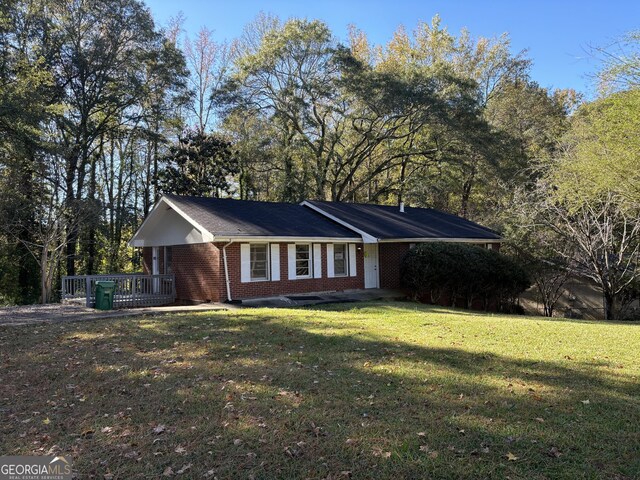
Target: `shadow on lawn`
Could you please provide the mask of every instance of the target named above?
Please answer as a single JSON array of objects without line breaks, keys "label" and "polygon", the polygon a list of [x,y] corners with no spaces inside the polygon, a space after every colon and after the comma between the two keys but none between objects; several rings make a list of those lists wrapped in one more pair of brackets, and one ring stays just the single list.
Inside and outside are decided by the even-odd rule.
[{"label": "shadow on lawn", "polygon": [[[8,408],[15,417],[0,428],[2,453],[31,452],[57,444],[61,453],[73,453],[78,471],[87,476],[114,473],[116,478],[159,477],[168,466],[175,471],[188,464],[188,478],[202,478],[210,470],[219,478],[346,478],[348,470],[354,478],[504,478],[631,478],[640,471],[638,456],[639,389],[636,383],[580,363],[572,368],[554,362],[517,359],[455,348],[433,348],[362,338],[355,326],[352,334],[315,331],[337,327],[317,321],[304,329],[305,318],[287,322],[277,313],[221,315],[58,326],[58,352],[27,342],[9,355],[3,354],[2,396],[18,399]],[[44,412],[54,429],[38,421],[36,432],[21,423],[35,411]],[[519,460],[506,461],[506,453],[513,452]],[[161,434],[152,431],[160,424],[167,428]],[[20,369],[23,375],[7,375]]]}]

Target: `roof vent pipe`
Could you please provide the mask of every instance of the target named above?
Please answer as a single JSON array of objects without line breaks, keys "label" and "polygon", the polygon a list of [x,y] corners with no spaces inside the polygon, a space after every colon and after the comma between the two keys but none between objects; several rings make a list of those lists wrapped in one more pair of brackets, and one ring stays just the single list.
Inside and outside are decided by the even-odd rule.
[{"label": "roof vent pipe", "polygon": [[399,209],[400,213],[404,213],[405,211],[404,206],[405,208],[404,202],[400,202]]}]

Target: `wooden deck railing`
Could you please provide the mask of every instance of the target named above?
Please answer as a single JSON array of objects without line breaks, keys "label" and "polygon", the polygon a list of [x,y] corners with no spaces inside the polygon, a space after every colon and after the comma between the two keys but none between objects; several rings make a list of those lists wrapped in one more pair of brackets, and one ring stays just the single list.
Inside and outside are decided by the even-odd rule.
[{"label": "wooden deck railing", "polygon": [[84,299],[86,307],[95,307],[95,285],[97,281],[115,281],[113,304],[114,308],[158,306],[166,305],[174,302],[176,298],[175,279],[174,274],[154,275],[132,274],[113,274],[108,275],[62,276],[62,301],[72,302]]}]

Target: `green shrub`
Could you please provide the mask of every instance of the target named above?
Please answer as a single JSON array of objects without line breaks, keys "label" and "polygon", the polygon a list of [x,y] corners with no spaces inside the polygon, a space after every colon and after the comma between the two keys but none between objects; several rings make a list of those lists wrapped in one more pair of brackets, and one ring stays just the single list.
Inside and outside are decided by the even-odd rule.
[{"label": "green shrub", "polygon": [[463,301],[465,306],[470,308],[474,305],[481,305],[485,309],[492,307],[502,311],[512,311],[516,297],[531,285],[528,275],[520,265],[513,260],[493,250],[488,250],[475,245],[435,242],[421,244],[410,250],[405,257],[401,266],[401,283],[413,297],[433,303],[438,303],[445,299],[455,306],[457,302]]}]

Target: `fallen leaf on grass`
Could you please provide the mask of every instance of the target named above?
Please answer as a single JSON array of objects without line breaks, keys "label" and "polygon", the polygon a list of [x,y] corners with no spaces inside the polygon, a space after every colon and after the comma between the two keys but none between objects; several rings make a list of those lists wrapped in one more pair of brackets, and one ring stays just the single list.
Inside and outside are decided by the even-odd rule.
[{"label": "fallen leaf on grass", "polygon": [[547,453],[548,455],[549,456],[553,458],[559,458],[562,454],[562,453],[557,447],[553,446],[554,447],[551,447]]},{"label": "fallen leaf on grass", "polygon": [[101,430],[101,433],[111,433],[113,430],[113,428],[109,426],[105,427],[104,426]]},{"label": "fallen leaf on grass", "polygon": [[438,457],[438,452],[436,451],[431,450],[429,446],[427,445],[422,445],[418,448],[421,452],[425,452],[429,457],[430,458],[434,459]]},{"label": "fallen leaf on grass", "polygon": [[585,404],[583,405],[588,405],[590,404],[590,400],[586,399],[588,400],[582,400],[581,403]]},{"label": "fallen leaf on grass", "polygon": [[508,461],[515,461],[519,459],[520,458],[510,452],[509,452],[505,455]]},{"label": "fallen leaf on grass", "polygon": [[178,446],[174,451],[174,452],[182,455],[187,453],[186,447],[185,449],[183,446]]},{"label": "fallen leaf on grass", "polygon": [[307,444],[304,442],[298,442],[294,445],[285,446],[284,451],[288,456],[293,457],[298,457],[302,456],[303,452],[303,447]]},{"label": "fallen leaf on grass", "polygon": [[162,476],[169,477],[174,475],[174,473],[171,467],[167,467],[163,472]]},{"label": "fallen leaf on grass", "polygon": [[165,432],[166,430],[166,429],[165,425],[160,425],[162,424],[158,425],[154,428],[153,429],[153,433],[157,434],[161,434]]},{"label": "fallen leaf on grass", "polygon": [[140,460],[141,458],[140,454],[137,451],[133,450],[132,451],[125,453],[124,456],[125,458],[132,459]]},{"label": "fallen leaf on grass", "polygon": [[191,469],[192,465],[191,463],[184,465],[183,467],[176,472],[176,474],[180,475]]},{"label": "fallen leaf on grass", "polygon": [[541,417],[536,417],[535,420],[536,421],[540,423],[544,423],[544,419]]},{"label": "fallen leaf on grass", "polygon": [[309,429],[308,430],[313,436],[318,437],[322,436],[326,436],[327,434],[323,428],[319,426],[318,426],[313,422],[312,422]]},{"label": "fallen leaf on grass", "polygon": [[372,450],[372,454],[377,457],[386,458],[390,458],[391,454],[391,452],[387,451],[383,451],[383,450],[379,448],[375,448]]},{"label": "fallen leaf on grass", "polygon": [[42,421],[43,424],[48,425],[52,422],[50,420],[48,417]]}]

